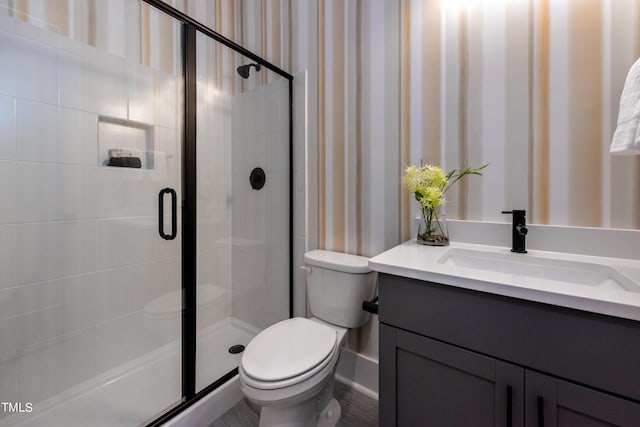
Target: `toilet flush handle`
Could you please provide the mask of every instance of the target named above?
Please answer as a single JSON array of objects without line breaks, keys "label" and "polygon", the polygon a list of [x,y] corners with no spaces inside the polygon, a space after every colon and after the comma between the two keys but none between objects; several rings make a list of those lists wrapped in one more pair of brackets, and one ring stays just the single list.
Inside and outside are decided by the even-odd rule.
[{"label": "toilet flush handle", "polygon": [[309,275],[312,273],[312,269],[309,267],[305,265],[298,267],[302,270],[305,271],[306,274]]}]

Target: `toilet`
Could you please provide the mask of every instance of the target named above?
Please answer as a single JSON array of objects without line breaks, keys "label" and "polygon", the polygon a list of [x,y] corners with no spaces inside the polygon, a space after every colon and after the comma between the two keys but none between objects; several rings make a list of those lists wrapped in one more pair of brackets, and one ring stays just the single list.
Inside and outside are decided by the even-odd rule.
[{"label": "toilet", "polygon": [[342,345],[349,329],[360,327],[367,322],[370,315],[362,310],[362,302],[373,298],[376,288],[376,275],[368,268],[368,258],[354,255],[322,250],[316,250],[305,253],[304,258],[307,275],[307,294],[311,318],[292,318],[277,323],[265,329],[252,339],[245,349],[239,368],[240,387],[247,398],[261,407],[260,427],[286,426],[290,427],[335,426],[340,419],[341,411],[339,404],[333,396],[334,376]]}]

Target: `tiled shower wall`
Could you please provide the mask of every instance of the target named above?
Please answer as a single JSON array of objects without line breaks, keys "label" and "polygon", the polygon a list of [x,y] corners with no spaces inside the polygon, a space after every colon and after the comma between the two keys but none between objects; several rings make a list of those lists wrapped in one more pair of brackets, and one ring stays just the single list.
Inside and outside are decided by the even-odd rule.
[{"label": "tiled shower wall", "polygon": [[294,74],[293,91],[293,129],[294,151],[293,161],[294,175],[294,248],[293,264],[294,286],[293,298],[294,302],[294,316],[306,317],[307,313],[306,286],[306,274],[299,267],[304,264],[303,254],[310,248],[308,244],[308,199],[310,195],[307,179],[308,173],[307,164],[313,165],[315,160],[307,157],[307,149],[308,145],[307,136],[308,107],[307,88],[307,72],[303,71]]},{"label": "tiled shower wall", "polygon": [[197,292],[198,304],[197,318],[199,327],[203,328],[231,316],[231,277],[229,264],[230,248],[222,243],[231,236],[230,174],[231,124],[231,96],[216,90],[216,67],[212,57],[214,52],[212,41],[198,35],[197,50],[197,165],[197,286],[215,286],[220,295],[212,309],[203,309],[205,292]]},{"label": "tiled shower wall", "polygon": [[[288,317],[289,301],[289,113],[288,80],[281,78],[267,84],[239,94],[233,97],[231,107],[232,111],[231,204],[233,212],[232,230],[233,238],[232,277],[232,316],[260,329]],[[252,189],[249,180],[250,172],[257,167],[262,168],[267,176],[265,186],[259,190]],[[260,74],[252,74],[249,78],[258,78]]]},{"label": "tiled shower wall", "polygon": [[[157,196],[161,188],[172,187],[180,193],[180,145],[181,75],[143,66],[123,52],[100,50],[4,14],[0,13],[0,115],[0,302],[0,395],[4,401],[40,401],[163,344],[168,339],[145,328],[142,307],[155,297],[180,288],[180,240],[166,242],[157,235]],[[149,125],[155,136],[155,150],[164,153],[166,165],[152,169],[105,168],[98,158],[98,116],[131,120]],[[99,141],[115,148],[127,146],[127,140]]]},{"label": "tiled shower wall", "polygon": [[[242,79],[236,72],[236,66],[249,61],[207,38],[197,36],[198,60],[198,147],[198,285],[217,285],[230,292],[224,297],[231,303],[223,310],[218,310],[213,321],[230,316],[251,329],[258,330],[288,316],[289,252],[289,98],[288,81],[263,68],[259,72],[253,69],[248,79]],[[260,190],[251,189],[249,177],[254,167],[261,167],[266,173],[266,185]]]}]

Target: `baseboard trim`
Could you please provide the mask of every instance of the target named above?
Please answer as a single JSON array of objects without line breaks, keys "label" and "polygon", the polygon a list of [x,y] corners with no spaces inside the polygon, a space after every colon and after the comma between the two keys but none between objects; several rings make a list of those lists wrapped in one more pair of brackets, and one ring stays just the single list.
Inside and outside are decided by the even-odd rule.
[{"label": "baseboard trim", "polygon": [[[190,427],[196,425],[208,425],[220,417],[244,398],[239,385],[239,376],[235,377],[167,423],[167,427]],[[378,361],[343,348],[341,354],[336,373],[337,380],[374,399],[378,400]]]},{"label": "baseboard trim", "polygon": [[167,427],[180,427],[207,426],[220,417],[244,398],[244,396],[239,385],[239,377],[236,375],[235,377],[211,393],[165,424]]},{"label": "baseboard trim", "polygon": [[342,348],[340,358],[336,372],[336,379],[341,382],[370,397],[378,400],[378,361],[347,349]]}]

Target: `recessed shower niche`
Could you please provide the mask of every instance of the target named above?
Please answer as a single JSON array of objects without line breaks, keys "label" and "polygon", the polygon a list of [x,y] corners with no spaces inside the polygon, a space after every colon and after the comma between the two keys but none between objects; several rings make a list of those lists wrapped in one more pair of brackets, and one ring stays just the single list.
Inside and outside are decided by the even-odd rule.
[{"label": "recessed shower niche", "polygon": [[155,130],[153,126],[145,123],[124,119],[105,116],[98,116],[98,164],[102,166],[110,166],[149,169],[162,169],[166,168],[168,154],[156,149],[155,138]]}]

